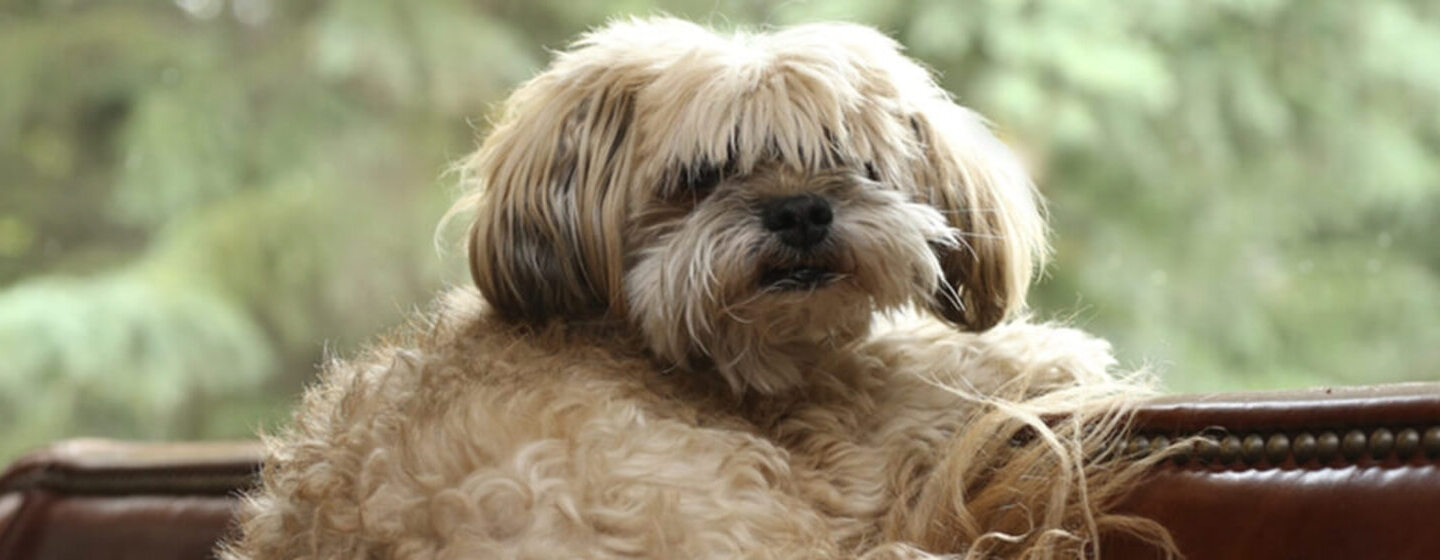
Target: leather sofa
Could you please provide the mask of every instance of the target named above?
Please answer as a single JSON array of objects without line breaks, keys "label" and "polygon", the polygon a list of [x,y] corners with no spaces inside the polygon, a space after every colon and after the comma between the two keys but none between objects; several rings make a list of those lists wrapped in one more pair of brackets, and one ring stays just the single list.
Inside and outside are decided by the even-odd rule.
[{"label": "leather sofa", "polygon": [[[1440,534],[1432,533],[1440,509],[1440,384],[1402,384],[1384,386],[1279,392],[1172,396],[1150,402],[1139,411],[1126,452],[1137,456],[1184,437],[1204,436],[1188,455],[1162,464],[1126,501],[1125,509],[1154,518],[1169,528],[1181,550],[1192,560],[1255,558],[1440,558]],[[261,458],[257,443],[128,443],[100,440],[70,440],[23,457],[0,476],[0,559],[204,558],[227,529],[239,492],[252,482]],[[1155,555],[1140,544],[1117,537],[1101,543],[1104,558],[1149,558]]]}]

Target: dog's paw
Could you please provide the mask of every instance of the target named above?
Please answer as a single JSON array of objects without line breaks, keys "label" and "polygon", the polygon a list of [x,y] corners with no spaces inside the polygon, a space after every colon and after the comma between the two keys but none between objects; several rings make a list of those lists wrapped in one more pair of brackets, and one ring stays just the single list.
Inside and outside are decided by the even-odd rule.
[{"label": "dog's paw", "polygon": [[1030,385],[1039,388],[1107,381],[1111,379],[1110,370],[1116,363],[1109,343],[1081,330],[1052,324],[1010,323],[998,326],[974,337],[971,350],[975,359],[1008,378],[1028,380]]}]

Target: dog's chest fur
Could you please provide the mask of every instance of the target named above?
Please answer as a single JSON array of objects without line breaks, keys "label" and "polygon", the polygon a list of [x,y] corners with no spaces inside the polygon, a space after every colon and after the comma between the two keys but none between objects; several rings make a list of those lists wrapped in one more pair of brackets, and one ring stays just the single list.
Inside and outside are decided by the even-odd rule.
[{"label": "dog's chest fur", "polygon": [[364,534],[366,550],[403,550],[418,547],[469,554],[510,554],[515,542],[532,548],[548,542],[561,552],[581,541],[617,553],[674,556],[766,545],[815,552],[864,549],[880,539],[879,522],[906,492],[913,492],[972,407],[917,375],[904,350],[891,343],[838,350],[815,366],[815,383],[804,391],[776,397],[734,396],[720,386],[689,374],[660,372],[647,357],[557,330],[534,334],[492,324],[470,293],[453,294],[432,335],[411,348],[331,367],[323,384],[310,392],[283,450],[266,470],[267,484],[303,510],[307,504],[325,504],[323,509],[290,512],[289,523],[303,522],[341,542]]}]

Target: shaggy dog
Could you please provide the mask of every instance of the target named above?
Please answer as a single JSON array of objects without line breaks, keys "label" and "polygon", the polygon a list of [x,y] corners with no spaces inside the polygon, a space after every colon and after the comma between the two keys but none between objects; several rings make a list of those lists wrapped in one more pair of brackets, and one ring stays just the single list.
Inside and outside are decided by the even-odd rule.
[{"label": "shaggy dog", "polygon": [[729,37],[683,21],[653,19],[618,22],[586,35],[511,96],[478,152],[463,165],[473,192],[456,207],[475,218],[468,243],[475,289],[452,290],[425,319],[355,361],[329,363],[285,432],[269,438],[263,482],[242,513],[241,535],[221,550],[228,558],[712,558],[1070,557],[1097,553],[1100,534],[1119,530],[1170,545],[1158,525],[1108,511],[1154,460],[1129,461],[1108,450],[1123,432],[1125,403],[1143,388],[1110,374],[1109,346],[1078,331],[1014,319],[1047,246],[1038,199],[1021,165],[976,114],[955,104],[892,40],[865,26],[824,24]]}]

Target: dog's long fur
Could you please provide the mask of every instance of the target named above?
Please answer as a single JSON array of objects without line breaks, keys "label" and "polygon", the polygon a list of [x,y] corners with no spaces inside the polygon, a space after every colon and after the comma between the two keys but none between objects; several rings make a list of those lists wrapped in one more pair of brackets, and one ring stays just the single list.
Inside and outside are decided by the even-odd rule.
[{"label": "dog's long fur", "polygon": [[[1126,405],[1144,385],[1112,375],[1108,345],[1075,330],[1014,320],[1047,246],[1038,198],[1018,161],[973,113],[955,104],[892,40],[864,26],[824,24],[728,37],[670,18],[618,22],[587,35],[512,95],[479,151],[464,165],[474,192],[456,207],[475,216],[469,247],[476,289],[450,291],[424,320],[354,361],[329,363],[285,432],[269,439],[263,485],[246,504],[240,537],[222,550],[230,558],[400,557],[431,558],[879,558],[942,555],[1046,557],[1092,554],[1107,529],[1137,534],[1170,549],[1162,528],[1108,511],[1155,459],[1123,462],[1107,451],[1123,432]],[[759,215],[773,201],[802,195],[819,198],[834,212],[823,242],[803,250],[781,243]]]}]

